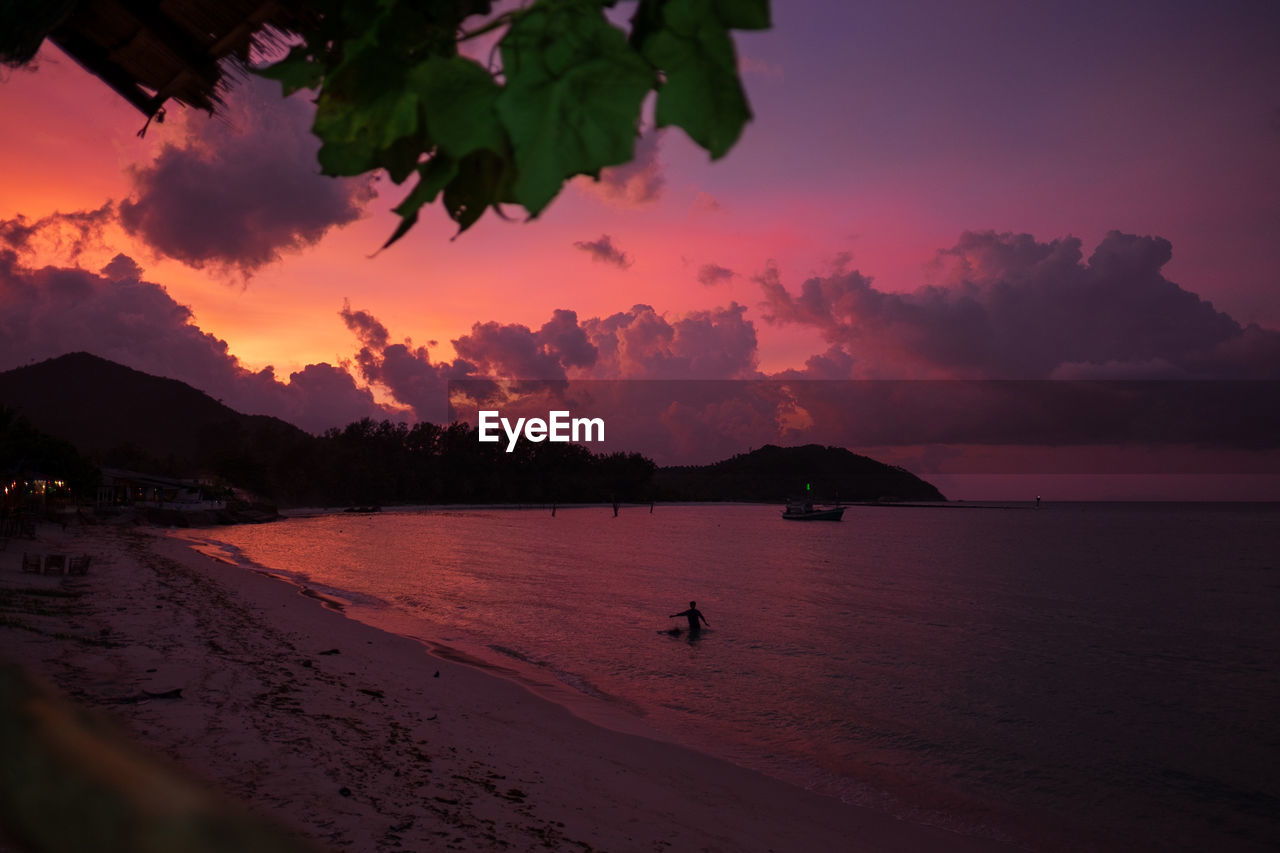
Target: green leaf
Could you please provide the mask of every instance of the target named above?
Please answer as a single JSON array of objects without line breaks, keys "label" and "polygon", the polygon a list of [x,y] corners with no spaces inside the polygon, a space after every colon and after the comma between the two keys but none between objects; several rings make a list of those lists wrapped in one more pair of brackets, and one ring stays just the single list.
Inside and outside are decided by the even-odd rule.
[{"label": "green leaf", "polygon": [[500,152],[506,148],[506,137],[495,106],[501,89],[488,71],[472,60],[459,56],[448,57],[432,57],[416,66],[409,74],[409,84],[415,91],[424,109],[427,128],[431,137],[440,148],[454,158],[461,158],[474,151],[482,149]]},{"label": "green leaf", "polygon": [[417,222],[420,209],[425,205],[433,203],[442,190],[458,174],[458,163],[451,157],[438,153],[429,160],[418,165],[419,180],[411,192],[393,211],[401,217],[401,221],[395,231],[382,247],[387,248],[404,236]]},{"label": "green leaf", "polygon": [[629,46],[622,32],[609,24],[596,0],[542,1],[517,16],[500,44],[506,85],[497,101],[498,113],[513,145],[516,173],[512,188],[516,200],[535,216],[557,195],[565,179],[628,161],[633,155],[640,104],[657,79],[653,69]]},{"label": "green leaf", "polygon": [[383,147],[389,146],[402,138],[416,136],[419,124],[419,99],[415,91],[403,91],[392,99],[388,97],[390,101],[382,128],[381,143]]},{"label": "green leaf", "polygon": [[321,168],[321,173],[328,176],[353,176],[378,168],[373,152],[368,145],[357,142],[324,142],[319,150],[317,158]]},{"label": "green leaf", "polygon": [[422,142],[420,137],[413,136],[401,138],[385,148],[376,158],[387,171],[389,176],[395,184],[401,184],[416,170],[422,157]]},{"label": "green leaf", "polygon": [[311,61],[308,57],[308,49],[302,45],[292,48],[286,57],[280,61],[264,68],[257,69],[255,73],[265,78],[277,80],[281,83],[284,96],[288,96],[301,89],[313,89],[320,86],[324,76],[324,67],[319,63]]},{"label": "green leaf", "polygon": [[[415,224],[422,207],[441,198],[449,216],[465,231],[490,207],[518,202],[536,217],[575,174],[599,175],[601,169],[633,159],[640,109],[647,92],[658,88],[657,123],[681,126],[716,158],[733,146],[750,114],[738,76],[730,29],[761,29],[769,26],[769,0],[639,0],[629,36],[610,24],[604,13],[616,0],[531,0],[466,28],[464,18],[493,15],[489,0],[316,0],[316,17],[299,31],[305,41],[260,74],[280,82],[284,92],[319,88],[313,132],[322,142],[318,157],[326,175],[355,175],[383,168],[398,185],[417,174],[415,186],[396,209],[401,221],[386,245],[394,243]],[[502,71],[497,74],[458,54],[459,39],[503,28],[508,30],[501,42]]]},{"label": "green leaf", "polygon": [[317,110],[313,131],[323,142],[318,156],[324,175],[355,175],[381,167],[400,166],[401,174],[397,182],[404,180],[402,151],[396,156],[387,156],[387,150],[403,139],[416,139],[420,133],[417,93],[389,88],[377,98],[364,101],[342,98],[332,92],[334,87],[326,86],[317,102]]},{"label": "green leaf", "polygon": [[506,196],[509,178],[507,160],[488,150],[477,150],[458,163],[458,174],[445,186],[443,202],[447,212],[459,225],[459,235],[475,223],[489,206],[494,206]]},{"label": "green leaf", "polygon": [[432,146],[421,125],[421,106],[418,95],[405,81],[407,71],[403,57],[386,49],[378,35],[387,27],[396,3],[384,1],[357,9],[365,15],[364,30],[357,28],[350,32],[337,51],[318,98],[313,131],[323,142],[318,156],[323,172],[330,175],[352,175],[386,167],[396,182],[401,182],[411,173],[422,153]]},{"label": "green leaf", "polygon": [[755,30],[767,29],[771,26],[769,0],[715,0],[715,15],[726,28],[734,29]]},{"label": "green leaf", "polygon": [[666,80],[659,92],[655,119],[659,127],[678,125],[696,142],[708,150],[713,158],[722,157],[736,142],[751,113],[738,76],[735,51],[724,21],[718,15],[718,5],[732,6],[737,12],[730,19],[751,22],[757,20],[745,12],[751,4],[743,0],[738,3],[710,0],[667,0],[659,6],[661,23],[647,21],[640,48],[646,59],[665,72]]}]

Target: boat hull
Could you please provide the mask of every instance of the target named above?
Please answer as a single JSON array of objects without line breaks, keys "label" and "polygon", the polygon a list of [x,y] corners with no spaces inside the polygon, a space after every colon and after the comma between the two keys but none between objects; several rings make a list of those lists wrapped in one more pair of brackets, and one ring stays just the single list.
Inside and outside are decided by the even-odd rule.
[{"label": "boat hull", "polygon": [[801,510],[784,510],[782,516],[783,520],[806,521],[841,521],[844,511],[844,507],[825,509]]}]

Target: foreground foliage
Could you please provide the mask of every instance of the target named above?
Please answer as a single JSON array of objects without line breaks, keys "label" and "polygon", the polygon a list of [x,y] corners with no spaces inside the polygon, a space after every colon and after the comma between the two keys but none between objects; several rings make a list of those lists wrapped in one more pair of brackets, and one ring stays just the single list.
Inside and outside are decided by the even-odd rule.
[{"label": "foreground foliage", "polygon": [[[492,17],[490,0],[314,0],[315,23],[284,59],[259,72],[281,82],[286,95],[301,89],[318,90],[314,132],[323,142],[318,156],[324,174],[346,177],[384,168],[395,183],[417,180],[396,210],[402,220],[386,245],[400,239],[416,222],[422,207],[439,199],[461,232],[473,225],[487,209],[515,203],[535,217],[553,200],[566,180],[629,161],[633,157],[642,101],[656,89],[656,125],[681,127],[715,159],[733,147],[751,114],[739,77],[731,29],[764,29],[770,25],[768,0],[639,0],[625,32],[606,16],[617,0],[539,0]],[[459,53],[459,46],[501,32],[497,53],[489,68]]]}]

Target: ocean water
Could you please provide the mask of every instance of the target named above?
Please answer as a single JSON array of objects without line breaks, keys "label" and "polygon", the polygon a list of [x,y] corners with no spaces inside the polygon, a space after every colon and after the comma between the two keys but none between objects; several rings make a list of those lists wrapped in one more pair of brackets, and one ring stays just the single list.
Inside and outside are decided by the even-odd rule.
[{"label": "ocean water", "polygon": [[[1280,850],[1280,509],[1271,505],[1049,504],[1043,507],[963,508],[850,507],[841,524],[783,522],[778,507],[741,505],[625,507],[616,519],[608,508],[386,512],[368,515],[334,514],[204,532],[223,558],[285,576],[345,603],[349,614],[502,668],[600,722],[632,721],[664,737],[838,798],[908,819],[1040,850]],[[662,634],[694,598],[711,627],[698,639]]]}]

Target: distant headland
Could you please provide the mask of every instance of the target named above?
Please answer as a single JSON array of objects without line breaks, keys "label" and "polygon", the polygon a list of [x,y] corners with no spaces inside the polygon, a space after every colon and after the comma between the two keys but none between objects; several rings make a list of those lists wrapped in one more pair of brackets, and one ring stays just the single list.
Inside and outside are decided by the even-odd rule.
[{"label": "distant headland", "polygon": [[908,472],[837,447],[769,445],[708,465],[661,467],[639,453],[594,453],[579,444],[523,443],[511,453],[477,440],[476,430],[466,424],[396,423],[366,419],[314,436],[277,418],[239,413],[184,383],[143,373],[87,353],[75,353],[0,373],[0,407],[7,410],[0,424],[0,473],[63,480],[78,503],[103,494],[101,469],[122,469],[201,484],[205,495],[246,496],[284,506],[367,506],[460,503],[546,504],[604,502],[708,501],[778,502],[806,493],[819,500],[864,501],[945,501],[933,485]]}]

